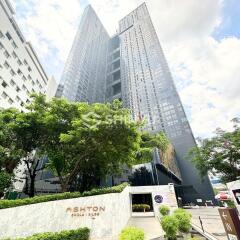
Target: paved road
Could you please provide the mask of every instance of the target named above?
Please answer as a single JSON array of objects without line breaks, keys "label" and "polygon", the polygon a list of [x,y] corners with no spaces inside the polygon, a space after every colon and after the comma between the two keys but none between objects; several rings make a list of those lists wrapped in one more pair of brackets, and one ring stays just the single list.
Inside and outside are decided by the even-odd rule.
[{"label": "paved road", "polygon": [[204,208],[194,209],[188,209],[188,211],[190,211],[193,217],[192,220],[193,224],[195,224],[200,227],[201,227],[199,219],[199,215],[201,218],[203,223],[203,227],[205,231],[206,231],[212,235],[216,238],[220,240],[226,240],[227,238],[220,216],[218,212],[218,208],[216,206],[215,208],[209,207],[202,207]]},{"label": "paved road", "polygon": [[162,239],[162,238],[164,235],[164,233],[162,229],[158,220],[154,217],[133,217],[129,220],[128,225],[128,226],[132,226],[137,227],[145,231],[146,240],[155,240]]}]

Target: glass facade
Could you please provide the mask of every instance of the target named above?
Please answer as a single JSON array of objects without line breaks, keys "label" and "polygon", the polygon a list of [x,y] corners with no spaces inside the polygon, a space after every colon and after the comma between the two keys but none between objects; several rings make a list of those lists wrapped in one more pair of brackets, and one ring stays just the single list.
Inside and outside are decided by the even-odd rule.
[{"label": "glass facade", "polygon": [[145,130],[152,133],[156,133],[162,131],[166,133],[173,145],[175,150],[177,163],[181,174],[182,184],[186,186],[193,186],[195,193],[185,193],[185,197],[190,202],[193,198],[214,199],[213,191],[208,177],[200,178],[197,171],[190,161],[185,158],[190,148],[196,146],[195,140],[185,113],[179,96],[174,83],[167,63],[158,38],[150,17],[146,4],[144,3],[125,17],[119,23],[119,32],[121,60],[121,77],[122,91],[121,93],[122,99],[126,106],[130,108],[132,112],[132,117],[137,120],[146,120]]},{"label": "glass facade", "polygon": [[103,102],[105,99],[105,90],[106,86],[105,82],[106,64],[106,55],[109,38],[108,34],[91,6],[89,5],[84,12],[77,32],[63,72],[61,80],[57,90],[56,97],[64,97],[71,101],[84,101],[92,103],[93,102]]},{"label": "glass facade", "polygon": [[[104,102],[108,102],[114,99],[121,99],[126,107],[130,108],[134,120],[146,120],[145,130],[152,133],[156,133],[162,131],[166,133],[173,145],[175,152],[176,159],[166,162],[158,156],[154,161],[164,165],[177,176],[182,179],[182,184],[187,187],[192,186],[195,192],[185,193],[185,198],[189,201],[197,198],[201,198],[207,200],[214,198],[213,191],[209,180],[207,176],[203,179],[199,177],[197,171],[188,159],[184,158],[191,147],[196,146],[196,144],[179,96],[174,84],[169,68],[148,11],[146,4],[144,3],[125,17],[119,21],[119,26],[118,33],[110,38],[95,13],[91,6],[87,7],[84,13],[64,70],[57,94],[59,96],[63,96],[72,101]],[[176,160],[178,166],[173,165]]]}]

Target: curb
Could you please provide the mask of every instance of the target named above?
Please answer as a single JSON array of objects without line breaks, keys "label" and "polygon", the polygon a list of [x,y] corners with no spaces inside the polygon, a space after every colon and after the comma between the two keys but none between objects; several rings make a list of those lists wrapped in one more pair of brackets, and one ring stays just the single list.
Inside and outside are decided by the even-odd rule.
[{"label": "curb", "polygon": [[207,232],[202,230],[201,228],[196,225],[192,223],[191,224],[193,228],[194,229],[207,239],[210,240],[220,240],[218,239],[214,236],[211,234]]}]

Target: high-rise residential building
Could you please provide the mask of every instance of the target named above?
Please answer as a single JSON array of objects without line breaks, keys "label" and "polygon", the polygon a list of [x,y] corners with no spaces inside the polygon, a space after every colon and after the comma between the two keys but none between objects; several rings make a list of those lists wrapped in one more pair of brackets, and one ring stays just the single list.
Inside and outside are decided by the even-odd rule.
[{"label": "high-rise residential building", "polygon": [[84,10],[84,12],[79,26],[63,72],[61,80],[57,90],[56,96],[62,96],[72,101],[101,102],[105,101],[105,81],[106,59],[106,55],[109,37],[107,32],[93,9],[90,5]]},{"label": "high-rise residential building", "polygon": [[[0,0],[0,108],[5,108],[14,107],[20,110],[24,110],[24,105],[30,101],[30,94],[34,92],[46,94],[48,99],[55,95],[56,87],[54,88],[54,79],[49,80],[47,75],[42,66],[30,42],[27,42],[17,24],[14,18],[14,11],[9,0]],[[25,184],[25,174],[26,166],[21,163],[15,171],[15,180],[13,183],[13,192],[21,192]]]},{"label": "high-rise residential building", "polygon": [[170,149],[171,154],[175,152],[175,156],[170,158],[172,162],[165,164],[162,158],[158,151],[154,152],[154,164],[153,168],[157,168],[157,184],[166,184],[166,182],[173,182],[181,187],[176,187],[178,194],[188,202],[196,202],[197,199],[212,200],[214,197],[210,181],[207,176],[201,179],[192,163],[186,157],[190,148],[196,146],[194,138],[180,99],[172,78],[169,68],[145,3],[144,3],[119,21],[119,27],[116,35],[110,38],[95,13],[91,6],[87,7],[84,13],[64,70],[61,83],[58,88],[58,96],[62,96],[74,101],[103,102],[111,101],[117,98],[122,100],[125,106],[131,110],[132,118],[136,120],[147,119],[145,130],[151,133],[156,133],[162,131],[167,135],[173,145],[174,149]]},{"label": "high-rise residential building", "polygon": [[13,16],[14,14],[13,8],[8,0],[0,0],[0,107],[8,108],[9,107],[15,107],[19,109],[23,109],[24,104],[29,102],[29,96],[32,92],[41,93],[45,93],[46,87],[48,82],[48,78],[37,56],[30,43],[26,41],[17,24]]}]

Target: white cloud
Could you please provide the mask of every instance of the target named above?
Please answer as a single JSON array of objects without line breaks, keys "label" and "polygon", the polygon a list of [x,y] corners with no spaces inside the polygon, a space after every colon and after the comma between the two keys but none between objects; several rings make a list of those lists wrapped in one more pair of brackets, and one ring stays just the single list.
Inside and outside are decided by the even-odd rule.
[{"label": "white cloud", "polygon": [[[231,124],[229,121],[234,117],[239,115],[240,97],[240,63],[239,59],[240,51],[240,39],[234,37],[218,40],[214,39],[211,35],[221,24],[223,20],[221,14],[223,3],[227,4],[226,0],[197,0],[193,1],[189,0],[147,0],[147,5],[172,72],[183,102],[187,109],[189,119],[194,132],[195,136],[208,136],[214,131],[216,127],[220,127],[229,129]],[[22,0],[14,0],[15,4],[24,3],[29,10],[29,1],[33,3],[33,11],[27,11],[27,15],[19,19],[23,28],[26,29],[27,38],[31,40],[38,53],[43,56],[49,55],[49,52],[54,52],[56,58],[52,64],[53,71],[62,72],[62,65],[66,58],[72,43],[83,7],[80,5],[78,0],[44,0],[38,1]],[[106,28],[110,34],[115,33],[117,26],[119,20],[143,2],[142,0],[89,0]],[[43,57],[44,61],[48,61],[46,57]]]},{"label": "white cloud", "polygon": [[[234,37],[224,39],[218,41],[209,36],[204,36],[206,37],[197,40],[178,44],[169,51],[169,62],[171,63],[175,81],[179,83],[180,95],[185,106],[190,107],[190,121],[194,132],[196,136],[209,136],[218,126],[229,130],[231,125],[230,120],[240,114],[240,94],[239,96],[240,89],[240,62],[237,60],[240,53],[240,40]],[[182,83],[187,82],[187,84]]]},{"label": "white cloud", "polygon": [[[30,40],[35,49],[42,61],[44,66],[48,69],[49,74],[55,73],[59,79],[62,70],[63,64],[65,61],[71,46],[79,21],[83,9],[82,8],[78,0],[71,0],[71,4],[66,0],[59,1],[57,0],[43,0],[39,1],[25,0],[12,0],[13,4],[17,10],[17,21],[22,29],[27,40]],[[53,68],[57,63],[59,67],[50,72],[49,66]],[[20,13],[24,10],[24,14]]]}]

